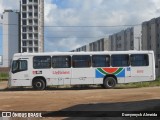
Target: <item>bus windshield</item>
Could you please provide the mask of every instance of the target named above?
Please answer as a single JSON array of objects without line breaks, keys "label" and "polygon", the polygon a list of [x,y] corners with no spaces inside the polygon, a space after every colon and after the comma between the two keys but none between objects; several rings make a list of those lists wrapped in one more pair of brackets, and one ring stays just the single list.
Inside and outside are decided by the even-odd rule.
[{"label": "bus windshield", "polygon": [[27,62],[26,60],[14,60],[12,63],[12,73],[21,72],[22,71],[26,71],[28,67]]}]

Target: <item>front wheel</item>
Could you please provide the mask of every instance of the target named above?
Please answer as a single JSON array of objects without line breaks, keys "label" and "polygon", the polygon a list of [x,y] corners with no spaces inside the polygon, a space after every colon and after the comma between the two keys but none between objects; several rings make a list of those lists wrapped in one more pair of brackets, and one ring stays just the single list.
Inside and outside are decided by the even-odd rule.
[{"label": "front wheel", "polygon": [[40,79],[38,79],[34,81],[33,84],[33,88],[36,90],[44,90],[46,86],[44,80]]},{"label": "front wheel", "polygon": [[111,77],[106,77],[104,80],[103,84],[104,88],[111,89],[115,87],[116,86],[116,82],[115,78]]}]

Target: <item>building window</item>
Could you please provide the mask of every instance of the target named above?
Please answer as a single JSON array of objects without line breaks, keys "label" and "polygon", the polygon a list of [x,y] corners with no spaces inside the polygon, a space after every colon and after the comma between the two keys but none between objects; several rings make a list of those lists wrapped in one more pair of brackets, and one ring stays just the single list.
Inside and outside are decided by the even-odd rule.
[{"label": "building window", "polygon": [[38,13],[36,13],[38,12],[34,13],[34,17],[38,17]]},{"label": "building window", "polygon": [[34,31],[37,32],[38,31],[38,27],[36,27],[38,26],[34,27]]},{"label": "building window", "polygon": [[69,56],[53,56],[52,59],[52,67],[55,68],[70,68],[71,66],[71,57]]},{"label": "building window", "polygon": [[32,32],[33,28],[32,30],[32,27],[29,27],[29,32]]},{"label": "building window", "polygon": [[26,18],[27,17],[26,13],[22,13],[22,18]]},{"label": "building window", "polygon": [[32,53],[33,51],[33,49],[31,48],[29,48],[29,52]]},{"label": "building window", "polygon": [[35,3],[38,3],[38,0],[34,0]]},{"label": "building window", "polygon": [[91,57],[88,55],[73,55],[72,57],[72,61],[73,63],[72,64],[74,68],[84,68],[91,67]]},{"label": "building window", "polygon": [[23,46],[27,46],[27,42],[25,41],[23,41],[22,44]]},{"label": "building window", "polygon": [[22,6],[22,10],[25,11],[27,10],[26,6]]},{"label": "building window", "polygon": [[36,32],[34,35],[35,40],[36,39],[38,39],[38,34]]},{"label": "building window", "polygon": [[92,58],[92,66],[95,67],[109,67],[110,65],[110,56],[106,55],[93,55]]},{"label": "building window", "polygon": [[24,28],[23,26],[22,31],[25,32],[27,31],[25,26]]},{"label": "building window", "polygon": [[36,25],[38,24],[38,20],[36,18],[34,21],[35,26]]},{"label": "building window", "polygon": [[112,55],[111,58],[111,66],[114,67],[122,67],[129,66],[129,55]]},{"label": "building window", "polygon": [[29,34],[29,38],[32,39],[33,37],[33,35],[31,34]]},{"label": "building window", "polygon": [[31,16],[32,18],[32,12],[31,12],[28,14],[30,18]]},{"label": "building window", "polygon": [[22,25],[26,25],[27,24],[26,20],[23,20],[22,23]]},{"label": "building window", "polygon": [[34,49],[34,52],[38,52],[38,48],[36,46]]},{"label": "building window", "polygon": [[27,7],[29,8],[29,11],[32,11],[32,6]]},{"label": "building window", "polygon": [[36,69],[42,69],[51,68],[51,57],[49,56],[35,56],[33,59],[33,68]]},{"label": "building window", "polygon": [[38,6],[36,4],[34,7],[34,10],[38,10]]},{"label": "building window", "polygon": [[27,35],[26,34],[22,34],[22,38],[25,39],[27,39]]},{"label": "building window", "polygon": [[29,2],[32,2],[32,0],[29,0]]},{"label": "building window", "polygon": [[149,59],[147,54],[132,54],[130,58],[131,64],[131,66],[148,66],[149,64]]},{"label": "building window", "polygon": [[38,46],[38,41],[34,41],[34,46]]},{"label": "building window", "polygon": [[133,47],[133,41],[131,41],[130,46]]},{"label": "building window", "polygon": [[29,20],[29,25],[32,25],[32,20]]},{"label": "building window", "polygon": [[29,46],[33,46],[33,42],[31,41],[29,41]]},{"label": "building window", "polygon": [[22,0],[22,4],[26,4],[27,2],[27,0]]},{"label": "building window", "polygon": [[27,49],[26,48],[22,48],[22,52],[27,52]]}]

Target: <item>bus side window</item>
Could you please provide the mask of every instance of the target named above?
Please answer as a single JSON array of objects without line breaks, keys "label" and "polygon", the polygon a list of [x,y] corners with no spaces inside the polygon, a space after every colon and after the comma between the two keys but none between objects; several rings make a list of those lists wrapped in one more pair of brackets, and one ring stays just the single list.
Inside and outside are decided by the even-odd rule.
[{"label": "bus side window", "polygon": [[149,64],[149,59],[147,54],[133,54],[130,56],[131,66],[148,66]]},{"label": "bus side window", "polygon": [[37,56],[33,57],[33,68],[36,69],[44,69],[51,68],[51,57],[49,56]]},{"label": "bus side window", "polygon": [[91,67],[91,59],[90,55],[73,55],[72,57],[72,61],[73,65],[72,63],[73,68],[84,68]]},{"label": "bus side window", "polygon": [[95,67],[109,67],[110,65],[110,56],[108,55],[93,55],[92,58],[92,66]]},{"label": "bus side window", "polygon": [[111,56],[111,66],[114,67],[125,67],[130,65],[129,62],[129,55],[124,54],[118,55],[120,54],[115,55],[117,54]]},{"label": "bus side window", "polygon": [[71,57],[69,56],[53,56],[52,59],[52,67],[55,68],[70,68],[71,66]]}]

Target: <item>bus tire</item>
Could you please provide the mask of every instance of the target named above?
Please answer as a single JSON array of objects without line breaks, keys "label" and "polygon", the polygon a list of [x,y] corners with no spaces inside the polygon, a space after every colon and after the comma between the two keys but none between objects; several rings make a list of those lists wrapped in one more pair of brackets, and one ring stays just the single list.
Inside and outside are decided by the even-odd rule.
[{"label": "bus tire", "polygon": [[115,87],[116,85],[116,81],[114,77],[106,77],[103,82],[103,87],[107,89],[111,89]]},{"label": "bus tire", "polygon": [[46,85],[43,79],[35,79],[37,80],[33,81],[33,88],[36,90],[44,90],[46,86]]}]

